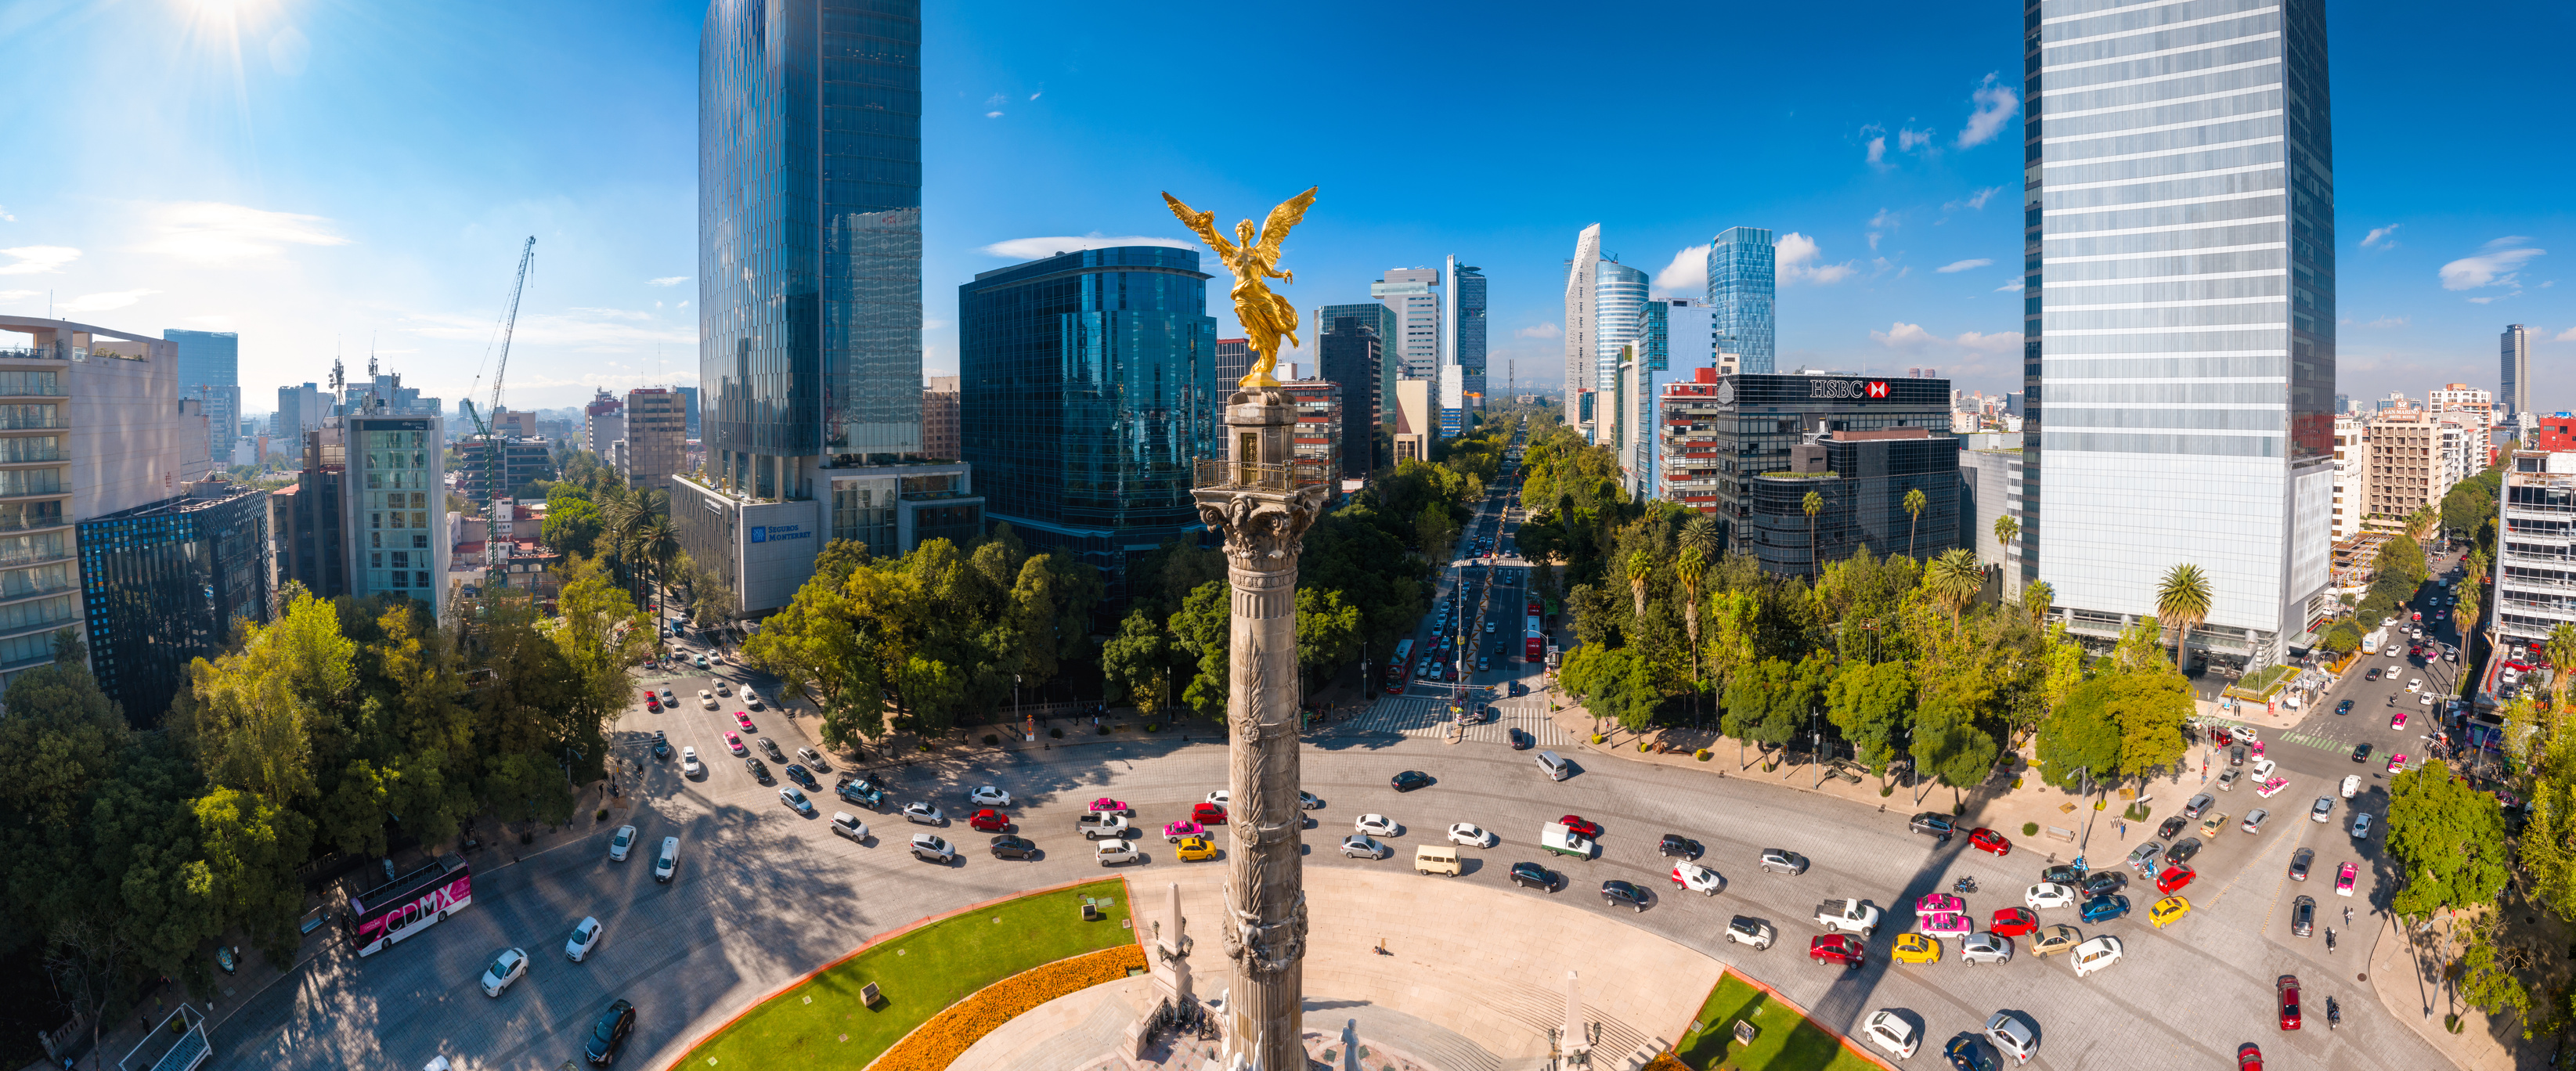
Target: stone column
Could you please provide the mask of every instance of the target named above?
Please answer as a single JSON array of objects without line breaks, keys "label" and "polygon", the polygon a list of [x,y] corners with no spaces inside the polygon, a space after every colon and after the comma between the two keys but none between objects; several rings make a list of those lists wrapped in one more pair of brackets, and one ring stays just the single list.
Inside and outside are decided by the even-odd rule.
[{"label": "stone column", "polygon": [[1194,492],[1203,520],[1223,535],[1232,592],[1229,673],[1230,795],[1225,918],[1219,923],[1232,977],[1226,999],[1225,1065],[1253,1071],[1307,1071],[1301,1036],[1302,963],[1308,918],[1302,892],[1299,689],[1295,632],[1295,588],[1302,535],[1322,509],[1330,476],[1321,466],[1293,463],[1294,409],[1286,396],[1274,388],[1233,393],[1226,415],[1226,459],[1201,463]]}]

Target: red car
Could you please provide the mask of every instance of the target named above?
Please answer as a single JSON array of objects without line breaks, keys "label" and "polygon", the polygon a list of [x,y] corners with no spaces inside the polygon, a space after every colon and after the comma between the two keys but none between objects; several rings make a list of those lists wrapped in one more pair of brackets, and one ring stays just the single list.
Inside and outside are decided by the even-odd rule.
[{"label": "red car", "polygon": [[1215,825],[1227,823],[1227,811],[1222,805],[1204,802],[1193,806],[1192,819],[1205,825]]},{"label": "red car", "polygon": [[2296,1031],[2301,1029],[2300,995],[2299,981],[2296,976],[2286,974],[2278,977],[2276,985],[2279,1001],[2280,1029],[2284,1031]]},{"label": "red car", "polygon": [[1864,962],[1865,946],[1859,937],[1846,934],[1830,934],[1812,938],[1809,953],[1811,961],[1819,965],[1838,964],[1848,969],[1858,969]]},{"label": "red car", "polygon": [[1597,839],[1601,834],[1603,827],[1575,815],[1567,815],[1560,819],[1561,823],[1577,834],[1590,839]]},{"label": "red car", "polygon": [[1007,816],[994,809],[984,809],[976,812],[969,820],[970,827],[978,831],[999,833],[1005,831],[1011,822]]},{"label": "red car", "polygon": [[2155,885],[2160,894],[2169,895],[2186,886],[2196,877],[2196,873],[2190,866],[2178,864],[2166,868],[2157,875]]},{"label": "red car", "polygon": [[2001,834],[1989,828],[1980,827],[1972,831],[1969,842],[1971,847],[1988,852],[2000,858],[2008,855],[2012,848],[2011,842]]},{"label": "red car", "polygon": [[2240,1045],[2237,1055],[2240,1071],[2262,1071],[2262,1061],[2261,1052],[2257,1044],[2249,1042]]},{"label": "red car", "polygon": [[1992,915],[1991,932],[2000,936],[2019,936],[2035,932],[2039,924],[2035,913],[2026,908],[2015,907],[1998,910]]}]

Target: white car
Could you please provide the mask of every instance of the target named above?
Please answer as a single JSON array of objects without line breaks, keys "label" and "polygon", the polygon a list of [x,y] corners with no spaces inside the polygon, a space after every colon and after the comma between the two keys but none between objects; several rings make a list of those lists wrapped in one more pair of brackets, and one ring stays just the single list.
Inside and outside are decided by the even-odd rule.
[{"label": "white car", "polygon": [[609,850],[609,856],[612,861],[626,861],[639,833],[635,826],[627,825],[619,828],[613,836]]},{"label": "white car", "polygon": [[2252,726],[2229,726],[2232,737],[2236,740],[2242,742],[2252,742],[2258,739],[2257,730]]},{"label": "white car", "polygon": [[2369,839],[2374,816],[2367,812],[2362,812],[2355,815],[2350,830],[2350,836],[2355,839]]},{"label": "white car", "polygon": [[2333,800],[2328,797],[2319,797],[2312,806],[2311,815],[2311,821],[2318,823],[2325,823],[2330,821],[2333,807]]},{"label": "white car", "polygon": [[1987,931],[1981,931],[1971,935],[1962,943],[1960,957],[1963,963],[1972,965],[1982,963],[2007,963],[2012,959],[2014,948],[2010,938]]},{"label": "white car", "polygon": [[2039,1042],[2035,1031],[2020,1016],[1999,1010],[1989,1021],[1983,1035],[2000,1052],[2013,1058],[2016,1063],[2026,1064],[2036,1052]]},{"label": "white car", "polygon": [[575,928],[565,946],[565,953],[571,961],[580,962],[595,948],[601,938],[602,926],[595,917],[585,917]]},{"label": "white car", "polygon": [[1891,1010],[1882,1009],[1872,1014],[1862,1030],[1871,1042],[1901,1061],[1910,1059],[1918,1050],[1921,1038],[1911,1023]]},{"label": "white car", "polygon": [[1480,848],[1488,846],[1491,835],[1477,826],[1470,823],[1457,823],[1448,828],[1448,839],[1452,842],[1464,846]]},{"label": "white car", "polygon": [[904,806],[900,813],[906,820],[915,824],[936,825],[944,821],[944,815],[938,808],[926,802],[915,802]]},{"label": "white car", "polygon": [[831,818],[831,827],[834,832],[851,840],[855,843],[864,844],[869,834],[865,822],[847,812],[836,811]]},{"label": "white car", "polygon": [[693,746],[684,746],[682,750],[682,765],[685,777],[696,777],[702,775],[705,769],[698,757]]},{"label": "white car", "polygon": [[1230,802],[1230,791],[1221,789],[1208,793],[1205,798],[1206,803],[1213,804],[1221,807],[1228,806]]},{"label": "white car", "polygon": [[2072,905],[2076,899],[2075,891],[2067,886],[2054,883],[2040,883],[2029,887],[2025,894],[2025,904],[2033,910]]},{"label": "white car", "polygon": [[514,982],[527,973],[529,958],[523,949],[513,947],[502,951],[489,966],[481,979],[481,987],[488,997],[498,997]]},{"label": "white car", "polygon": [[929,834],[914,834],[911,839],[909,847],[911,852],[917,859],[944,864],[954,860],[954,850],[949,844],[939,837]]},{"label": "white car", "polygon": [[1347,857],[1356,858],[1383,859],[1389,855],[1390,851],[1384,844],[1364,835],[1354,835],[1345,838],[1340,845],[1341,852]]},{"label": "white car", "polygon": [[1133,861],[1140,857],[1134,841],[1120,839],[1113,839],[1098,843],[1095,847],[1095,857],[1101,865],[1106,866]]},{"label": "white car", "polygon": [[1011,807],[1012,799],[1010,793],[990,785],[977,787],[967,794],[971,804],[981,807]]},{"label": "white car", "polygon": [[1686,890],[1703,892],[1705,896],[1714,896],[1723,889],[1725,879],[1715,870],[1687,861],[1679,861],[1672,870],[1670,876],[1677,886]]},{"label": "white car", "polygon": [[698,696],[702,705],[705,709],[714,710],[719,708],[719,703],[713,692],[701,688],[698,692]]},{"label": "white car", "polygon": [[2276,761],[2264,758],[2256,761],[2250,769],[2250,778],[2258,784],[2268,779],[2277,766]]},{"label": "white car", "polygon": [[2422,689],[2422,680],[2419,678],[2410,680],[2405,689],[2407,693],[2412,694],[2419,693]]},{"label": "white car", "polygon": [[2116,937],[2100,936],[2078,945],[2074,951],[2074,967],[2077,977],[2081,978],[2116,963],[2122,955],[2122,944]]},{"label": "white car", "polygon": [[2361,778],[2357,775],[2347,775],[2341,783],[2341,796],[2346,799],[2351,799],[2357,795],[2361,787]]},{"label": "white car", "polygon": [[1395,836],[1399,827],[1389,817],[1379,814],[1364,814],[1355,819],[1355,832],[1380,836]]},{"label": "white car", "polygon": [[675,873],[679,843],[678,837],[665,837],[655,864],[655,880],[660,883],[668,883]]},{"label": "white car", "polygon": [[761,711],[765,709],[764,703],[760,696],[750,688],[746,687],[741,692],[741,696],[750,710],[755,711]]}]

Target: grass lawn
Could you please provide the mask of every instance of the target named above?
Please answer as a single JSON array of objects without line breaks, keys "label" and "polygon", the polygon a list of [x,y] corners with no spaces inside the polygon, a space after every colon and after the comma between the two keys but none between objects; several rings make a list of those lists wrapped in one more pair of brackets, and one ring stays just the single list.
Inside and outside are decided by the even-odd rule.
[{"label": "grass lawn", "polygon": [[[755,1008],[688,1055],[681,1064],[690,1069],[861,1068],[941,1009],[996,981],[1049,962],[1134,941],[1135,933],[1121,924],[1129,915],[1124,883],[1114,879],[1010,901],[936,923],[876,945]],[[1084,896],[1114,899],[1100,921],[1081,922],[1080,905]],[[861,1006],[859,992],[869,982],[877,983],[883,998],[873,1009]]]},{"label": "grass lawn", "polygon": [[[1685,1037],[1675,1054],[1693,1071],[1878,1071],[1878,1067],[1846,1051],[1838,1039],[1729,971],[1724,974],[1695,1019],[1708,1029]],[[1733,1025],[1740,1020],[1750,1020],[1760,1032],[1750,1047],[1733,1045]]]}]

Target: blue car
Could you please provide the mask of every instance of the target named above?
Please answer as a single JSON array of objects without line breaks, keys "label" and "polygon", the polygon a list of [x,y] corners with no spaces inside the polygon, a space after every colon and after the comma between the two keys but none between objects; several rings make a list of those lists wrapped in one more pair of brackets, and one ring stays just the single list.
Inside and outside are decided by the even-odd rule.
[{"label": "blue car", "polygon": [[2123,917],[2131,911],[2127,897],[2116,895],[2094,896],[2084,902],[2080,910],[2081,921],[2092,924]]}]

